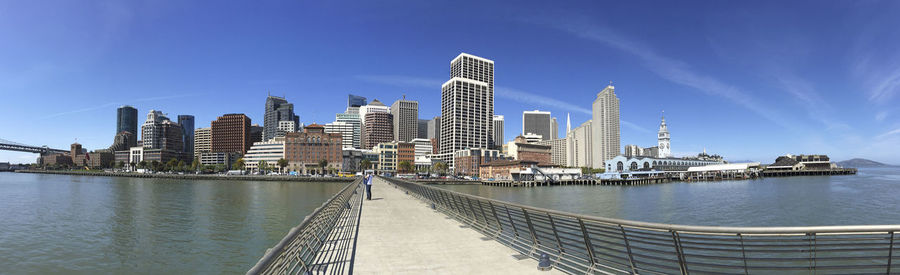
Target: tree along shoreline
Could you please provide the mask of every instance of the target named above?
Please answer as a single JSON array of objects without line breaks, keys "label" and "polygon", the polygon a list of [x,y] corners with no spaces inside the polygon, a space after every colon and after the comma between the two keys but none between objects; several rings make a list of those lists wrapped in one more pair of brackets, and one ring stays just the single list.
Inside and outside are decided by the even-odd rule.
[{"label": "tree along shoreline", "polygon": [[235,180],[258,181],[285,181],[308,182],[351,182],[356,178],[338,177],[313,177],[291,176],[240,175],[206,174],[165,174],[133,173],[127,172],[119,173],[115,173],[99,171],[70,171],[48,170],[16,170],[17,173],[52,174],[67,175],[96,176],[126,177],[141,178],[183,179],[196,180]]}]

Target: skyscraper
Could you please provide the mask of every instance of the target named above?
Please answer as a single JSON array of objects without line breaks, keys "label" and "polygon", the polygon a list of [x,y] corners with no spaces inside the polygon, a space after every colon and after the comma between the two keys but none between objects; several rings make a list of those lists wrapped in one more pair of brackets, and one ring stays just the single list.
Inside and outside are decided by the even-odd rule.
[{"label": "skyscraper", "polygon": [[432,119],[428,121],[427,131],[427,135],[426,138],[431,139],[435,139],[439,141],[440,137],[441,117],[437,116]]},{"label": "skyscraper", "polygon": [[366,148],[372,148],[381,143],[393,142],[393,115],[385,112],[370,112],[365,115],[365,144]]},{"label": "skyscraper", "polygon": [[143,160],[149,161],[154,160],[164,162],[174,159],[182,159],[184,156],[183,152],[184,148],[184,137],[182,125],[172,121],[160,111],[150,110],[147,116],[147,119],[142,126],[142,134]]},{"label": "skyscraper", "polygon": [[559,139],[558,132],[558,124],[557,119],[556,117],[552,117],[551,120],[551,138],[546,140],[552,140]]},{"label": "skyscraper", "polygon": [[394,102],[390,108],[390,111],[393,117],[393,135],[394,141],[404,142],[408,142],[417,137],[418,117],[418,101],[406,100],[404,95],[403,98]]},{"label": "skyscraper", "polygon": [[599,93],[592,106],[592,123],[591,127],[592,133],[591,137],[593,141],[592,148],[592,168],[604,168],[604,161],[611,159],[618,155],[620,151],[620,127],[619,100],[614,92],[614,87],[610,84]]},{"label": "skyscraper", "polygon": [[178,115],[178,123],[182,126],[184,137],[183,141],[184,147],[183,152],[189,155],[193,155],[194,149],[195,120],[194,115]]},{"label": "skyscraper", "polygon": [[216,153],[236,153],[245,154],[252,144],[251,141],[251,122],[250,118],[243,114],[226,114],[219,117],[214,121],[211,122],[211,152]]},{"label": "skyscraper", "polygon": [[421,139],[427,139],[428,137],[428,124],[429,120],[425,119],[418,119],[417,126],[417,131],[416,138]]},{"label": "skyscraper", "polygon": [[348,94],[348,107],[359,107],[367,105],[366,97],[359,96],[351,94]]},{"label": "skyscraper", "polygon": [[299,125],[299,117],[294,113],[293,104],[287,102],[284,98],[271,95],[267,97],[265,108],[263,130],[262,137],[262,141],[267,141],[275,137],[278,132],[279,121],[293,121],[295,125]]},{"label": "skyscraper", "polygon": [[340,121],[336,121],[334,122],[325,124],[324,129],[325,133],[336,133],[341,135],[342,139],[342,148],[354,148],[353,146],[354,126],[346,122]]},{"label": "skyscraper", "polygon": [[130,146],[136,146],[137,137],[139,134],[137,131],[137,109],[131,106],[125,105],[117,108],[117,126],[116,135],[124,131],[131,132],[129,133],[133,134],[134,140],[129,141]]},{"label": "skyscraper", "polygon": [[504,139],[504,132],[505,120],[503,115],[494,115],[493,120],[493,126],[492,124],[493,129],[492,140],[493,149],[498,149],[502,147]]},{"label": "skyscraper", "polygon": [[552,132],[552,123],[551,112],[535,110],[533,111],[524,111],[522,117],[523,124],[522,129],[522,135],[533,134],[540,135],[542,140],[550,140]]},{"label": "skyscraper", "polygon": [[666,122],[664,116],[662,116],[660,125],[658,133],[658,158],[667,158],[672,156],[671,151],[670,134],[667,128]]},{"label": "skyscraper", "polygon": [[[365,105],[358,107],[348,107],[348,112],[352,112],[353,108],[357,108],[361,125],[360,127],[361,145],[365,147],[364,149],[371,149],[374,145],[370,147],[366,140],[367,136],[366,129],[367,131],[366,122],[366,115],[369,113],[390,113],[390,108],[385,105],[380,101],[376,99]],[[393,132],[389,133],[392,137]],[[393,137],[390,138],[393,140]]]},{"label": "skyscraper", "polygon": [[450,62],[450,79],[442,85],[441,124],[440,153],[446,161],[452,165],[452,154],[459,150],[474,148],[487,148],[491,146],[490,142],[492,134],[492,121],[494,113],[494,61],[465,53],[461,53]]}]

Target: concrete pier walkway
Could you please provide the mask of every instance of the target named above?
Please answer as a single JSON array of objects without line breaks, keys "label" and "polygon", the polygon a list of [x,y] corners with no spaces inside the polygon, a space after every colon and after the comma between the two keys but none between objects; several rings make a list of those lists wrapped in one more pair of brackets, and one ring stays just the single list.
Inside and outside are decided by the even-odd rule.
[{"label": "concrete pier walkway", "polygon": [[537,270],[538,261],[528,258],[520,259],[516,257],[519,253],[469,228],[464,228],[462,223],[449,218],[445,215],[430,208],[423,202],[390,185],[385,180],[375,179],[372,200],[364,201],[360,221],[357,248],[353,273],[364,274],[562,274],[557,271],[543,272]]}]

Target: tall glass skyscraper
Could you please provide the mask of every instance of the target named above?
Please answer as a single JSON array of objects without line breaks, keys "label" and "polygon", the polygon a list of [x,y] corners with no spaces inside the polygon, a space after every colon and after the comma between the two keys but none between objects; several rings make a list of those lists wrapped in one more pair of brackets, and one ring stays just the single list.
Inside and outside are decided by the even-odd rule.
[{"label": "tall glass skyscraper", "polygon": [[139,134],[137,131],[137,115],[138,117],[137,109],[131,106],[125,105],[117,108],[117,126],[116,135],[124,131],[130,132],[132,134],[127,142],[128,146],[135,146]]},{"label": "tall glass skyscraper", "polygon": [[194,145],[195,119],[193,115],[179,115],[177,118],[179,124],[183,127],[184,144],[184,148],[183,152],[190,154],[192,157],[194,150]]},{"label": "tall glass skyscraper", "polygon": [[275,96],[268,96],[266,103],[264,117],[263,134],[262,141],[267,141],[275,137],[278,131],[279,123],[281,121],[291,121],[295,122],[294,125],[300,125],[298,116],[294,113],[293,104],[287,102],[284,98]]}]

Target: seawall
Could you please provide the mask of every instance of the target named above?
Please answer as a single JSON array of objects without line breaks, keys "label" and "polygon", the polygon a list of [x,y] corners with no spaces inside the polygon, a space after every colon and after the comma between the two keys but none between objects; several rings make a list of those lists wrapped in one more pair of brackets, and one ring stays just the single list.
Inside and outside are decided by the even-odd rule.
[{"label": "seawall", "polygon": [[256,181],[287,181],[310,182],[352,182],[356,178],[326,177],[310,177],[288,176],[272,176],[250,175],[209,175],[203,174],[199,175],[193,174],[155,174],[133,173],[118,173],[100,172],[78,171],[64,171],[42,170],[16,170],[17,173],[57,174],[64,175],[99,176],[125,177],[144,178],[182,179],[189,180],[233,180]]}]

